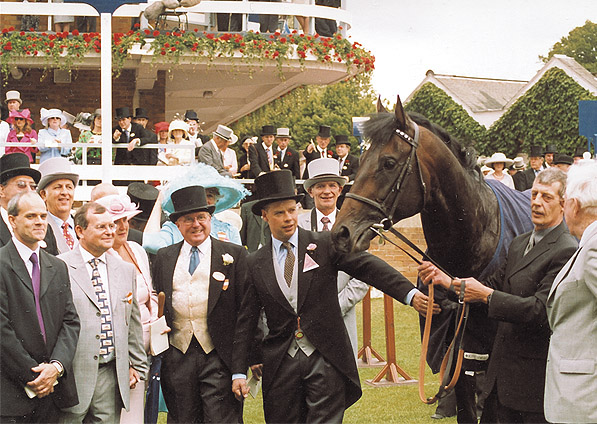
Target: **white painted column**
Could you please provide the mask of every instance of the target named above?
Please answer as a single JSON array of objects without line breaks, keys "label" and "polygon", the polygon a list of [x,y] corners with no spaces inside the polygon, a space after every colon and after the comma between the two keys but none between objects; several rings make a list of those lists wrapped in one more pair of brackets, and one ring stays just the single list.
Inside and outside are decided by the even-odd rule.
[{"label": "white painted column", "polygon": [[112,60],[112,42],[111,25],[112,15],[109,13],[100,13],[100,20],[101,44],[101,98],[102,120],[102,182],[112,183],[111,167],[112,163]]}]

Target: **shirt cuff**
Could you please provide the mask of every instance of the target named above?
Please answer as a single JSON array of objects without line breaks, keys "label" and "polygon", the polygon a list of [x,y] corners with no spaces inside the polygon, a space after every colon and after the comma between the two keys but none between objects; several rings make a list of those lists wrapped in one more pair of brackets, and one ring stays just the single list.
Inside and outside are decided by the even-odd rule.
[{"label": "shirt cuff", "polygon": [[238,373],[232,375],[232,380],[238,379],[242,379],[241,378],[246,380],[247,377],[246,374]]},{"label": "shirt cuff", "polygon": [[414,288],[409,291],[405,298],[405,305],[411,306],[411,303],[412,299],[417,292],[420,291],[416,288]]}]

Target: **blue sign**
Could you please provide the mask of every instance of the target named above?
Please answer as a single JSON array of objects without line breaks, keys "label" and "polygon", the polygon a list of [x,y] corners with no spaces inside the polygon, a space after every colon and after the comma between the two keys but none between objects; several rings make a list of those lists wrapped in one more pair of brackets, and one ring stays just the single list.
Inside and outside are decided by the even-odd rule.
[{"label": "blue sign", "polygon": [[597,101],[579,101],[579,135],[585,136],[588,140],[588,151],[591,151],[591,145],[595,148],[597,148]]},{"label": "blue sign", "polygon": [[138,4],[143,2],[136,0],[82,0],[78,1],[72,0],[65,0],[65,2],[76,3],[83,3],[88,4],[95,8],[99,13],[108,13],[112,14],[117,8],[124,4]]}]

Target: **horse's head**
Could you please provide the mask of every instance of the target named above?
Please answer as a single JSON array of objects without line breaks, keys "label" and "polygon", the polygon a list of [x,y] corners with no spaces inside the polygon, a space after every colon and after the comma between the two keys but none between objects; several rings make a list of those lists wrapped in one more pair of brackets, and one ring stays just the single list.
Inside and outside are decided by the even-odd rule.
[{"label": "horse's head", "polygon": [[359,169],[350,192],[348,193],[337,218],[332,234],[337,249],[345,252],[366,250],[375,234],[369,227],[374,224],[395,222],[419,212],[423,206],[425,189],[416,152],[423,135],[419,128],[406,114],[398,97],[395,114],[388,113],[378,101],[378,114],[365,124],[365,135],[371,142],[370,147],[362,156]]}]

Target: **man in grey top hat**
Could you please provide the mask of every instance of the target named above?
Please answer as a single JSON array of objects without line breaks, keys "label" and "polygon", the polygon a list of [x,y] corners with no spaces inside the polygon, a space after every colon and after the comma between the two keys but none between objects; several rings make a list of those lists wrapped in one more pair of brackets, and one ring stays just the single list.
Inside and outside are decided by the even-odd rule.
[{"label": "man in grey top hat", "polygon": [[77,238],[74,228],[74,223],[71,212],[74,201],[74,192],[79,179],[78,174],[72,172],[70,162],[64,158],[58,157],[49,159],[40,165],[39,170],[42,176],[37,189],[40,195],[45,202],[48,209],[48,224],[53,230],[59,252],[62,253],[72,250],[76,243]]}]

